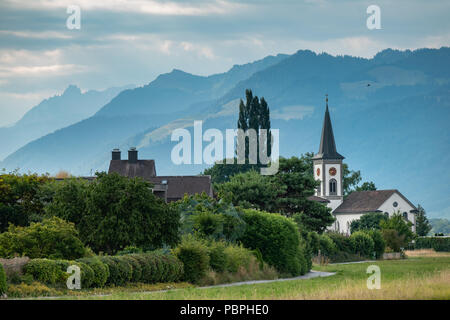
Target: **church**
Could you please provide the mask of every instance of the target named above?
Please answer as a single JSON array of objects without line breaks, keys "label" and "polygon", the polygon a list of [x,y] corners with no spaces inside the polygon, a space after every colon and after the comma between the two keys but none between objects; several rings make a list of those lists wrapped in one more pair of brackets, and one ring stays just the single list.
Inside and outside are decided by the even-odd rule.
[{"label": "church", "polygon": [[363,214],[371,212],[379,212],[383,213],[388,217],[400,212],[405,220],[410,221],[413,225],[411,230],[415,231],[415,223],[417,208],[401,193],[395,189],[387,190],[365,191],[354,191],[344,198],[343,187],[343,156],[337,152],[328,105],[328,96],[326,99],[326,107],[321,136],[319,151],[313,158],[314,178],[320,182],[320,186],[316,190],[315,195],[309,199],[326,204],[331,209],[336,221],[329,229],[346,234],[350,234],[350,225],[353,220],[358,220]]}]

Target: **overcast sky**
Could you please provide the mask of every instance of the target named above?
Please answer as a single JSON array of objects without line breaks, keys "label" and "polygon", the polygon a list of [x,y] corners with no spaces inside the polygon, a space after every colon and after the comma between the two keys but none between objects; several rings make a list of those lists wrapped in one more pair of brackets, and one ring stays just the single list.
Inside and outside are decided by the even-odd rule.
[{"label": "overcast sky", "polygon": [[[372,0],[251,0],[247,1],[213,0],[164,1],[160,0],[104,0],[100,1],[84,0],[0,0],[0,126],[15,122],[30,108],[45,98],[61,93],[70,84],[76,84],[84,90],[105,88],[129,84],[143,85],[151,81],[159,74],[169,72],[175,68],[196,74],[205,75],[226,71],[235,64],[241,64],[279,53],[293,53],[300,49],[310,49],[314,51],[369,57],[386,48],[413,49],[423,47],[437,48],[450,45],[450,1],[438,0]],[[373,3],[381,8],[381,30],[369,30],[366,25],[366,9]],[[66,26],[68,4],[81,7],[81,30],[69,30]]]}]

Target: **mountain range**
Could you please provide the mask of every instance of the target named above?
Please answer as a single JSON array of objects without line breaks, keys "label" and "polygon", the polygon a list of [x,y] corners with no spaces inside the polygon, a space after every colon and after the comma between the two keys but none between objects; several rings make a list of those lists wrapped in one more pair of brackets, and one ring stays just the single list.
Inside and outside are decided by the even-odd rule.
[{"label": "mountain range", "polygon": [[198,76],[177,70],[161,75],[145,86],[124,90],[107,102],[93,115],[58,129],[24,145],[8,155],[0,165],[8,170],[15,169],[54,173],[63,169],[77,175],[88,175],[97,170],[107,170],[112,148],[118,147],[125,151],[132,146],[138,147],[140,158],[155,159],[157,172],[161,175],[198,174],[208,165],[174,165],[169,157],[176,142],[171,141],[171,132],[178,127],[192,130],[194,120],[203,120],[203,130],[214,128],[221,130],[236,128],[239,99],[244,98],[246,88],[252,89],[255,95],[264,97],[270,106],[272,127],[280,131],[280,155],[287,157],[317,150],[325,106],[325,94],[329,95],[329,105],[338,152],[344,156],[351,169],[361,170],[364,181],[374,181],[379,189],[398,189],[414,203],[423,205],[432,217],[450,217],[449,172],[446,167],[450,160],[448,123],[450,112],[450,48],[397,51],[387,48],[370,59],[348,56],[334,56],[301,50],[291,55],[270,56],[246,65],[236,65],[227,72],[208,76]]}]

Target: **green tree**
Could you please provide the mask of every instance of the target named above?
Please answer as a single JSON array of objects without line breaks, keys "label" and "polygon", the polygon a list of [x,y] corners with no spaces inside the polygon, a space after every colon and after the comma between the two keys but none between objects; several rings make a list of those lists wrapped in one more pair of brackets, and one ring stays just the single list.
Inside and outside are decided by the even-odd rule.
[{"label": "green tree", "polygon": [[20,175],[16,172],[0,175],[0,232],[6,231],[10,223],[14,225],[23,226],[27,226],[30,222],[42,220],[44,213],[44,208],[48,199],[42,193],[42,186],[49,182],[49,177],[45,175],[40,176],[36,174],[26,174]]},{"label": "green tree", "polygon": [[377,189],[374,183],[374,182],[369,181],[371,182],[364,182],[361,186],[357,186],[355,190],[356,191],[373,191],[377,190]]},{"label": "green tree", "polygon": [[38,223],[32,223],[27,227],[15,226],[11,225],[7,232],[0,234],[0,256],[5,257],[12,257],[16,254],[30,257],[31,258],[76,259],[84,256],[86,252],[85,248],[82,242],[78,237],[78,233],[73,223],[67,222],[57,217],[53,217]]},{"label": "green tree", "polygon": [[[392,216],[388,219],[381,220],[380,225],[382,230],[394,230],[397,232],[398,236],[402,238],[402,243],[400,244],[404,247],[413,239],[414,235],[411,230],[412,224],[411,222],[405,220],[399,212],[397,212]],[[388,243],[387,239],[384,240]]]},{"label": "green tree", "polygon": [[361,174],[359,170],[357,171],[350,170],[347,164],[343,163],[342,167],[343,173],[343,186],[344,196],[346,196],[352,192],[357,186],[360,182],[362,178],[361,179]]},{"label": "green tree", "polygon": [[418,236],[425,236],[429,233],[432,228],[432,227],[427,218],[425,209],[419,204],[418,207],[418,211],[416,214],[416,232]]},{"label": "green tree", "polygon": [[277,210],[277,199],[286,192],[286,186],[280,184],[275,180],[261,175],[257,172],[252,170],[244,173],[240,173],[232,176],[228,182],[216,185],[215,189],[218,193],[220,197],[225,197],[231,200],[234,205],[246,208],[252,208],[269,211]]},{"label": "green tree", "polygon": [[363,215],[358,220],[354,220],[352,221],[350,226],[351,230],[351,233],[355,232],[359,230],[380,230],[381,228],[380,223],[381,221],[386,219],[386,217],[383,213],[377,212],[371,212]]},{"label": "green tree", "polygon": [[97,179],[91,183],[86,205],[86,211],[79,228],[82,237],[94,250],[106,252],[111,254],[128,246],[136,246],[150,249],[161,248],[164,244],[175,245],[179,240],[178,230],[180,225],[180,217],[178,211],[153,194],[151,190],[151,184],[139,178],[130,179],[116,174],[97,173]]}]

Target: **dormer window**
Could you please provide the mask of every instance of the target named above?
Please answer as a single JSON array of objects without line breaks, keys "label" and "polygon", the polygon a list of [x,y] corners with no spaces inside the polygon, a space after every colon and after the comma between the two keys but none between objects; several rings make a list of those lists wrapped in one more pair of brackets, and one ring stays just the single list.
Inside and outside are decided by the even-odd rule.
[{"label": "dormer window", "polygon": [[329,184],[329,194],[332,195],[337,195],[337,181],[334,179],[330,179]]}]

